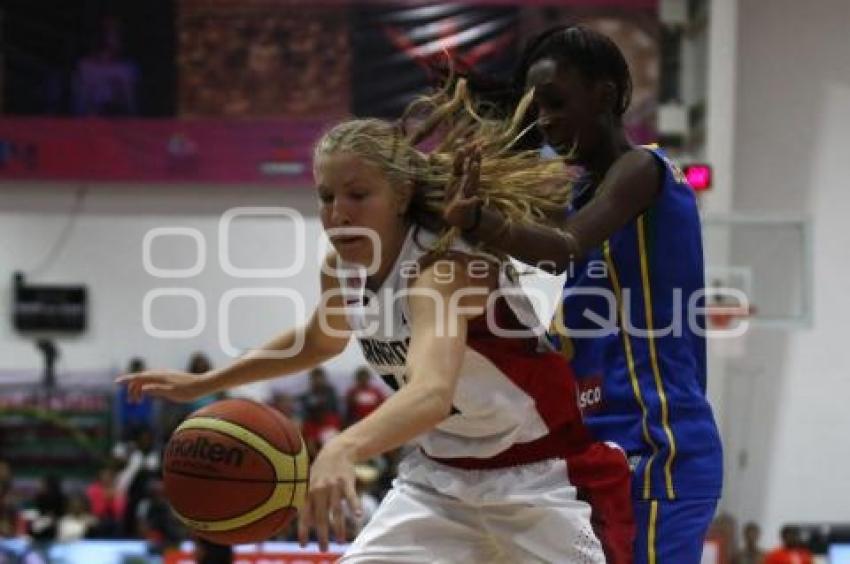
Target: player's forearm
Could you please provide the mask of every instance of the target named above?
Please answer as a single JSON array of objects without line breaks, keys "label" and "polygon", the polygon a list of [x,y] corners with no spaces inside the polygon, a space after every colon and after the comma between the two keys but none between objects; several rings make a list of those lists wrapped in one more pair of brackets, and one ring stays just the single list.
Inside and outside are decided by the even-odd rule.
[{"label": "player's forearm", "polygon": [[298,328],[286,332],[247,354],[226,367],[212,371],[205,376],[211,393],[222,391],[242,385],[296,373],[312,368],[336,355],[338,351],[318,347],[315,339],[311,339],[309,333],[305,333],[305,328]]},{"label": "player's forearm", "polygon": [[364,419],[349,428],[331,442],[335,447],[345,450],[353,461],[358,462],[363,461],[400,447],[416,437],[430,430],[450,415],[451,400],[445,392],[428,385],[417,386],[411,383],[389,398],[377,409]]},{"label": "player's forearm", "polygon": [[581,252],[575,237],[569,234],[546,226],[528,223],[517,223],[509,224],[499,211],[484,206],[481,211],[481,220],[472,235],[477,239],[529,265],[537,267],[548,272],[561,273],[567,268],[571,260],[580,256]]}]

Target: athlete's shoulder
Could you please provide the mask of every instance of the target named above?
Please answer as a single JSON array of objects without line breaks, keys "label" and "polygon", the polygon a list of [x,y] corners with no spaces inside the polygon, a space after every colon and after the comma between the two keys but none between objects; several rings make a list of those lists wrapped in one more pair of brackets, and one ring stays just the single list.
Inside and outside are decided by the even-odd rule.
[{"label": "athlete's shoulder", "polygon": [[685,174],[677,164],[671,160],[664,150],[656,144],[644,145],[641,152],[645,153],[648,157],[652,158],[655,163],[662,168],[665,175],[670,177],[675,182],[679,184],[686,184],[687,180]]},{"label": "athlete's shoulder", "polygon": [[657,157],[654,152],[642,146],[635,146],[621,154],[613,163],[605,176],[616,176],[629,175],[633,177],[637,175],[646,175],[653,176],[657,174]]},{"label": "athlete's shoulder", "polygon": [[500,267],[497,263],[478,257],[451,250],[430,257],[421,264],[422,268],[414,283],[415,287],[428,287],[443,292],[450,292],[477,287],[492,290],[498,285]]},{"label": "athlete's shoulder", "polygon": [[603,224],[608,227],[606,231],[613,231],[621,225],[624,218],[632,218],[640,214],[651,206],[660,190],[660,182],[661,176],[654,158],[648,151],[638,148],[632,148],[617,158],[606,172],[598,188],[596,197],[585,208],[586,210],[597,209],[603,213]]},{"label": "athlete's shoulder", "polygon": [[437,243],[439,235],[424,228],[420,228],[421,235],[414,237],[414,241],[421,251],[417,253],[416,262],[417,266],[416,273],[418,278],[427,272],[432,283],[444,284],[448,282],[464,285],[492,277],[496,278],[503,261],[499,258],[475,248],[474,246],[460,237],[455,237],[447,248],[439,249]]}]

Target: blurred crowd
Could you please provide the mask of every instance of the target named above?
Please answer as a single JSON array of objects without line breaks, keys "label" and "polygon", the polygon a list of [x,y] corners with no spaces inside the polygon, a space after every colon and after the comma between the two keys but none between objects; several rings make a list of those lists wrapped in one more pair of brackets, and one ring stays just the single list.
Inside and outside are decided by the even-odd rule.
[{"label": "blurred crowd", "polygon": [[[164,403],[146,396],[141,402],[130,402],[124,388],[117,388],[116,394],[118,438],[95,475],[83,480],[63,476],[61,469],[52,468],[38,480],[35,487],[17,487],[13,467],[8,460],[0,460],[0,539],[25,538],[36,548],[81,539],[144,539],[155,554],[192,537],[169,509],[162,482],[162,450],[173,431],[188,414],[225,396],[221,395],[202,398],[189,404]],[[349,389],[340,389],[331,382],[325,370],[319,366],[309,373],[306,389],[300,396],[276,391],[267,402],[295,423],[300,429],[311,458],[332,438],[348,426],[367,416],[385,400],[385,393],[368,368],[362,367],[354,373]],[[811,564],[813,558],[805,536],[798,527],[788,525],[782,528],[780,545],[768,551],[761,544],[761,528],[754,522],[747,523],[739,530],[733,518],[721,514],[715,522],[711,538],[720,539],[722,561],[734,564]],[[369,519],[390,487],[401,454],[397,451],[356,466],[357,489],[363,509],[362,517],[350,520],[348,531],[350,541]],[[230,549],[200,542],[200,548],[207,556],[203,562],[229,562]],[[190,357],[187,367],[188,372],[202,374],[213,368],[208,356],[199,352]],[[271,540],[295,541],[295,524]],[[140,372],[146,369],[143,359],[130,360],[126,372]],[[0,545],[0,564],[6,562]]]},{"label": "blurred crowd", "polygon": [[[162,451],[172,432],[188,414],[225,396],[206,397],[190,404],[177,404],[146,398],[138,404],[128,401],[125,389],[117,389],[119,438],[95,475],[85,480],[64,476],[60,469],[53,468],[37,481],[17,480],[10,461],[0,460],[0,538],[25,537],[36,547],[82,539],[144,539],[156,554],[191,537],[171,512],[164,494],[162,478]],[[296,396],[280,392],[274,393],[269,402],[299,426],[311,457],[315,456],[325,443],[347,426],[365,417],[384,401],[385,395],[367,368],[357,370],[350,389],[340,390],[331,384],[323,367],[310,372],[306,393]],[[357,485],[364,511],[359,521],[352,518],[348,532],[352,538],[369,519],[388,489],[394,473],[399,453],[392,453],[356,467]],[[195,353],[188,362],[188,371],[200,374],[212,369],[212,364],[204,353]],[[145,363],[140,359],[132,359],[127,372],[144,371]],[[295,522],[291,527],[274,540],[295,540]],[[14,487],[21,482],[34,483],[29,487]]]},{"label": "blurred crowd", "polygon": [[344,8],[332,10],[304,5],[296,11],[282,11],[271,5],[242,6],[237,9],[187,3],[181,7],[177,63],[179,71],[179,114],[186,116],[266,116],[311,117],[335,114],[348,107],[350,53],[348,25]]},{"label": "blurred crowd", "polygon": [[812,564],[816,562],[814,554],[824,552],[827,546],[818,542],[805,533],[801,527],[789,524],[784,525],[780,531],[780,543],[772,548],[764,548],[761,539],[761,527],[755,522],[746,522],[739,530],[735,519],[726,514],[721,514],[715,520],[708,538],[718,541],[720,561],[735,564]]}]

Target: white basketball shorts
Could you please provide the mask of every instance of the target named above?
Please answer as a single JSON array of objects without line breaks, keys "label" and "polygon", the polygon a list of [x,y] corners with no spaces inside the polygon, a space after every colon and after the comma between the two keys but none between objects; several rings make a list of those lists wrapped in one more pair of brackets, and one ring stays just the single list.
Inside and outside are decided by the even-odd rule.
[{"label": "white basketball shorts", "polygon": [[403,460],[393,487],[369,522],[340,561],[344,563],[442,563],[535,563],[604,564],[605,558],[602,547],[591,525],[591,506],[577,498],[577,489],[568,480],[566,461],[560,458],[519,466],[488,470],[464,470],[438,463],[416,449]]}]

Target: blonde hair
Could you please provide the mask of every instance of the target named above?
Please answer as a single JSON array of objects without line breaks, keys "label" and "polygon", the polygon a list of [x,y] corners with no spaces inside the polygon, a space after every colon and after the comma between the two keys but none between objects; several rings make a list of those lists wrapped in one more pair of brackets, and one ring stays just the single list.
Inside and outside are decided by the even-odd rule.
[{"label": "blonde hair", "polygon": [[[460,79],[431,96],[421,97],[410,104],[401,119],[394,123],[379,119],[354,119],[342,122],[324,134],[315,146],[314,163],[322,156],[337,152],[350,152],[379,167],[396,190],[408,184],[414,189],[406,217],[411,221],[440,234],[433,251],[446,251],[459,233],[458,229],[447,225],[442,218],[446,188],[453,179],[454,160],[458,151],[474,143],[482,149],[478,193],[485,205],[495,208],[510,222],[545,221],[548,215],[563,208],[569,201],[572,182],[563,159],[542,160],[537,151],[511,151],[512,147],[526,131],[518,131],[532,99],[532,91],[522,98],[513,115],[506,119],[489,117],[493,112],[483,105],[477,105],[469,93],[464,80]],[[430,145],[431,149],[420,149],[419,145]]]}]

